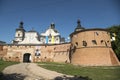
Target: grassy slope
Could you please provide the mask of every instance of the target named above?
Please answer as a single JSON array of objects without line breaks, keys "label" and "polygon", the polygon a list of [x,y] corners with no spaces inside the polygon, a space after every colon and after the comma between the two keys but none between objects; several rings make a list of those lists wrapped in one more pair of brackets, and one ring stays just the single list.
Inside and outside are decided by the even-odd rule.
[{"label": "grassy slope", "polygon": [[70,64],[66,64],[52,63],[38,63],[40,66],[45,68],[48,69],[62,73],[70,75],[86,76],[88,76],[90,78],[92,78],[92,80],[120,80],[120,66],[116,67],[86,67],[74,66]]},{"label": "grassy slope", "polygon": [[17,62],[12,62],[4,61],[0,60],[0,73],[5,67],[15,64],[19,63]]}]

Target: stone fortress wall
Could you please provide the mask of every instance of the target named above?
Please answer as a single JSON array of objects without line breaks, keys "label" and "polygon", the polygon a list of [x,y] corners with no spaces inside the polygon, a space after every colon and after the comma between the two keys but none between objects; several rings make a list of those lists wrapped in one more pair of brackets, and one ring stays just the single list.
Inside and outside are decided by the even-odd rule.
[{"label": "stone fortress wall", "polygon": [[[67,63],[71,63],[75,65],[86,66],[115,66],[120,65],[120,63],[111,47],[110,34],[107,30],[103,29],[84,29],[81,25],[79,20],[78,19],[78,24],[74,32],[70,34],[71,42],[67,43],[66,42],[57,44],[31,44],[33,43],[25,44],[15,44],[17,43],[12,44],[8,44],[0,45],[0,58],[1,58],[6,61],[10,61],[27,62],[58,62]],[[51,26],[50,30],[55,28],[53,28]],[[21,31],[21,27],[20,25],[20,29]],[[49,41],[52,41],[52,39],[50,38],[51,40]],[[55,32],[57,31],[55,30],[54,30]],[[33,30],[32,33],[34,32]],[[50,32],[49,34],[51,34]]]},{"label": "stone fortress wall", "polygon": [[[28,61],[25,62],[69,62],[69,53],[70,43],[64,43],[66,44],[48,45],[37,45],[39,46],[33,45],[6,45],[2,47],[1,45],[0,53],[3,53],[4,54],[4,58],[2,58],[6,61],[13,61],[24,62],[25,56],[28,58]],[[38,55],[35,53],[37,53],[36,50],[38,50]],[[1,56],[3,56],[2,54]]]},{"label": "stone fortress wall", "polygon": [[72,44],[71,49],[72,49],[71,52],[72,56],[71,61],[72,64],[79,65],[77,64],[84,66],[100,66],[104,65],[108,66],[117,65],[119,64],[119,62],[114,52],[111,47],[110,34],[107,30],[103,29],[86,29],[84,30],[80,30],[82,31],[72,33],[71,36],[71,46]]},{"label": "stone fortress wall", "polygon": [[0,59],[2,59],[6,54],[7,56],[7,50],[5,49],[3,49],[3,45],[0,45]]}]

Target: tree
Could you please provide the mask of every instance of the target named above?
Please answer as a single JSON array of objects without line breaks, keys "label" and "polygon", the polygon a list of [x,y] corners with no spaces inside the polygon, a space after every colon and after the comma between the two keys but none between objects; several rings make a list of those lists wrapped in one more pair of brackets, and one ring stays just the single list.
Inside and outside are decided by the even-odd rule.
[{"label": "tree", "polygon": [[[107,28],[110,33],[111,37],[114,36],[115,38],[115,40],[111,42],[112,48],[116,54],[120,62],[120,25],[115,25],[113,26],[112,26],[108,28]],[[114,34],[114,35],[113,36],[113,34]]]}]

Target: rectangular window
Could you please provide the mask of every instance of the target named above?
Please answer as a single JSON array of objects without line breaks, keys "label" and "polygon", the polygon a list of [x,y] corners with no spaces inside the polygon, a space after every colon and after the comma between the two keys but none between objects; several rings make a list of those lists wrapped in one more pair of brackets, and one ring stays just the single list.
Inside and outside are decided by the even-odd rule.
[{"label": "rectangular window", "polygon": [[97,44],[96,40],[92,40],[92,43],[97,45]]}]

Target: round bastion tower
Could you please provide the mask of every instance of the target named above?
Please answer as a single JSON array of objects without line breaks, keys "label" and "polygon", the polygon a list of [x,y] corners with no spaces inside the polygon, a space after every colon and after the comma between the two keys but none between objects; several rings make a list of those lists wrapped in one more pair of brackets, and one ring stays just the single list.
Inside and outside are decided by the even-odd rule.
[{"label": "round bastion tower", "polygon": [[76,28],[75,27],[75,31],[71,34],[70,33],[71,41],[71,46],[70,57],[71,63],[75,65],[88,66],[114,66],[119,65],[119,62],[114,52],[111,47],[110,34],[106,29],[94,28],[96,29],[85,29],[81,26],[80,21],[81,20],[78,20],[78,24]]}]

